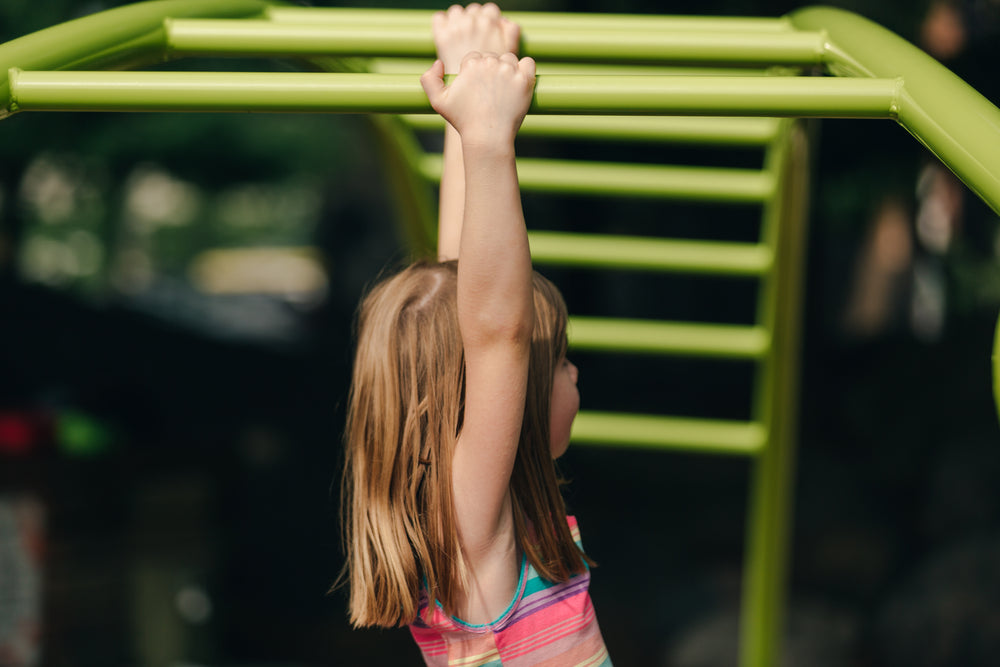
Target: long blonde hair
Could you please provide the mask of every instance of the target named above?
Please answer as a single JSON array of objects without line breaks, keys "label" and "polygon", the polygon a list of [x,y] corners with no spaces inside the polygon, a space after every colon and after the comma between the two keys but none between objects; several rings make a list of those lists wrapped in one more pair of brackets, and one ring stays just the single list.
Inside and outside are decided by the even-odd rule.
[{"label": "long blonde hair", "polygon": [[[345,464],[341,489],[342,537],[347,558],[342,578],[349,583],[349,618],[355,626],[396,627],[415,620],[421,585],[451,613],[466,576],[454,513],[451,476],[452,453],[462,425],[464,402],[464,356],[456,305],[456,262],[414,264],[375,286],[360,305],[357,326],[357,344],[345,431]],[[510,485],[517,540],[528,559],[543,578],[558,582],[584,570],[589,561],[577,548],[566,525],[564,505],[550,449],[549,418],[554,371],[566,349],[566,306],[553,284],[535,272],[533,280],[535,317],[524,420]]]}]

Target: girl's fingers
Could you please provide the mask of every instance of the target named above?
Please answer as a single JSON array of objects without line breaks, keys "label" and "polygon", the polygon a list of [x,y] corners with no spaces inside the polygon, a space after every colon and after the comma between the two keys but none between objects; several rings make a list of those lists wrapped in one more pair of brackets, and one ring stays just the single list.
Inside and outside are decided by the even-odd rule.
[{"label": "girl's fingers", "polygon": [[463,57],[462,62],[463,66],[467,61],[481,59],[484,55],[477,51],[470,51]]},{"label": "girl's fingers", "polygon": [[520,41],[520,26],[517,24],[505,18],[501,19],[501,30],[506,49],[517,54]]},{"label": "girl's fingers", "polygon": [[445,90],[445,84],[443,79],[444,73],[444,65],[442,60],[438,59],[434,63],[420,78],[421,84],[432,106],[436,106]]},{"label": "girl's fingers", "polygon": [[533,78],[535,77],[536,69],[536,64],[532,57],[523,57],[517,64],[519,70],[526,76]]}]

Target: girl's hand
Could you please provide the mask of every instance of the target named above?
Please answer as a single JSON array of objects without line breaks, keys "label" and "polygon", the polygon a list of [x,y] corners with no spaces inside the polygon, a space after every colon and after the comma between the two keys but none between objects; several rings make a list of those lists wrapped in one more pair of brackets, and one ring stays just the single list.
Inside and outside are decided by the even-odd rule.
[{"label": "girl's hand", "polygon": [[513,53],[497,54],[472,52],[466,55],[461,64],[459,73],[447,87],[443,79],[445,64],[439,59],[421,78],[421,83],[433,108],[460,133],[464,145],[502,142],[512,143],[531,102],[535,79],[535,61],[529,57],[519,59]]},{"label": "girl's hand", "polygon": [[444,62],[445,74],[456,74],[459,70],[464,57],[472,51],[495,53],[517,53],[520,36],[520,29],[518,25],[502,17],[500,10],[496,4],[490,2],[483,5],[476,3],[471,4],[465,9],[458,5],[453,5],[445,12],[435,12],[432,23],[433,34],[438,56]]}]

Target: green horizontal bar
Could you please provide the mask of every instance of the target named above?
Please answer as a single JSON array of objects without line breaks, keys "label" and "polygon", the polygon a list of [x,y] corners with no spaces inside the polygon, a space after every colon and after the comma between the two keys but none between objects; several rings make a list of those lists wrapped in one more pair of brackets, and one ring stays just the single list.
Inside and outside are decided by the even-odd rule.
[{"label": "green horizontal bar", "polygon": [[[547,116],[531,115],[526,117],[519,131],[519,135],[565,138],[578,138],[623,141],[664,142],[688,144],[738,146],[763,146],[774,140],[780,128],[780,120],[769,118],[649,116]],[[414,114],[403,117],[407,124],[418,130],[443,130],[445,122],[440,116],[427,114]]]},{"label": "green horizontal bar", "polygon": [[[504,12],[505,16],[517,23],[526,31],[543,30],[572,30],[587,29],[617,31],[627,31],[635,29],[655,29],[679,31],[712,30],[746,32],[789,32],[790,22],[781,18],[673,16],[602,13],[515,12]],[[429,26],[434,10],[394,10],[390,12],[377,9],[335,8],[313,8],[272,6],[266,14],[274,22],[305,23],[327,22],[342,25],[384,25],[419,27],[425,29]]]},{"label": "green horizontal bar", "polygon": [[528,231],[533,262],[550,265],[611,269],[642,270],[752,277],[762,275],[771,269],[773,258],[771,251],[765,246],[742,243],[667,239],[559,232]]},{"label": "green horizontal bar", "polygon": [[211,20],[166,19],[164,23],[167,47],[174,53],[272,56],[276,55],[425,56],[433,57],[435,52],[430,30],[429,23],[422,30],[391,25],[345,26],[326,24],[290,24],[243,20]]},{"label": "green horizontal bar", "polygon": [[569,333],[569,345],[576,350],[709,357],[732,359],[759,359],[766,355],[770,348],[770,335],[763,327],[755,326],[700,324],[575,316],[570,318]]},{"label": "green horizontal bar", "polygon": [[[370,74],[207,72],[33,72],[10,70],[11,105],[12,110],[173,111],[307,111],[427,113],[432,112],[416,76]],[[794,77],[688,77],[632,76],[620,77],[539,75],[531,112],[549,114],[577,113],[639,115],[650,114],[768,116],[887,117],[896,107],[896,81],[878,79],[852,80]]]},{"label": "green horizontal bar", "polygon": [[523,54],[540,59],[553,59],[577,61],[621,61],[758,65],[805,66],[820,64],[823,56],[824,36],[818,32],[759,33],[726,31],[691,31],[665,32],[634,30],[624,36],[598,29],[578,32],[562,32],[540,35],[534,32],[522,33]]},{"label": "green horizontal bar", "polygon": [[762,452],[767,440],[767,430],[757,423],[725,420],[712,420],[618,413],[581,411],[577,416],[573,426],[571,439],[574,444],[615,445],[651,449],[676,449],[709,454],[720,454],[754,456]]},{"label": "green horizontal bar", "polygon": [[[792,31],[763,33],[712,29],[667,31],[634,25],[625,33],[601,27],[570,29],[523,28],[521,53],[540,59],[661,62],[697,62],[789,65],[820,65],[824,49],[824,35],[819,32]],[[210,19],[178,19],[165,21],[168,48],[177,53],[282,55],[344,55],[433,56],[435,50],[428,23],[412,26],[375,21],[370,24],[304,23],[278,23],[266,21]]]},{"label": "green horizontal bar", "polygon": [[32,72],[12,71],[10,77],[12,103],[17,110],[144,111],[323,111],[332,112],[431,111],[418,81],[413,78],[389,75],[286,72],[277,73],[217,72]]},{"label": "green horizontal bar", "polygon": [[[747,169],[700,167],[681,167],[657,165],[593,162],[532,158],[521,158],[516,162],[521,191],[598,196],[646,197],[686,201],[751,204],[762,203],[773,194],[774,178],[766,172]],[[439,154],[425,156],[420,162],[420,172],[429,180],[440,180],[442,160]]]},{"label": "green horizontal bar", "polygon": [[630,76],[616,77],[552,75],[538,78],[533,108],[546,109],[545,113],[609,113],[631,115],[650,113],[667,113],[680,115],[890,118],[896,107],[900,82],[888,79],[844,79],[809,77],[676,77]]},{"label": "green horizontal bar", "polygon": [[756,76],[796,76],[801,74],[801,68],[771,66],[756,68],[747,66],[739,67],[725,67],[706,64],[688,66],[676,65],[652,65],[644,63],[624,64],[606,64],[593,62],[558,62],[547,60],[536,62],[536,72],[541,74],[570,75],[580,75],[584,74],[608,76],[647,75],[711,77],[715,76],[741,77]]},{"label": "green horizontal bar", "polygon": [[[750,68],[695,66],[687,67],[663,65],[630,64],[569,63],[544,60],[536,63],[536,73],[543,75],[595,75],[608,76],[645,75],[668,76],[737,76],[741,77],[752,76],[777,75],[789,76],[798,74],[798,70],[788,70],[781,68],[772,68],[758,69]],[[367,71],[374,73],[399,74],[421,74],[431,66],[433,59],[428,57],[376,57],[366,59]]]}]

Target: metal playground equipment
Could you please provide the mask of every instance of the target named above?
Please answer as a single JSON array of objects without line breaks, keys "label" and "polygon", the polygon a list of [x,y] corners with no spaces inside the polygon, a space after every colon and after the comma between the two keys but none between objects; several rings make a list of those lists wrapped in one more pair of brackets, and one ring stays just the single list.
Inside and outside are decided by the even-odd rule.
[{"label": "metal playground equipment", "polygon": [[[808,173],[808,141],[799,118],[894,119],[932,152],[996,212],[1000,213],[1000,110],[918,49],[857,15],[829,8],[808,8],[774,19],[523,13],[510,15],[522,25],[523,52],[539,61],[536,94],[522,134],[587,140],[754,148],[760,152],[762,168],[703,167],[530,158],[518,161],[523,191],[753,206],[760,210],[757,240],[699,240],[531,229],[530,240],[535,263],[589,270],[697,274],[755,283],[757,316],[752,323],[711,324],[630,318],[574,317],[571,326],[571,346],[596,353],[679,356],[753,363],[756,376],[748,420],[696,419],[656,414],[582,411],[574,428],[574,442],[592,445],[673,449],[749,458],[752,462],[741,617],[741,666],[768,667],[778,664],[785,592],[797,405],[798,358]],[[433,55],[429,11],[300,8],[258,0],[156,0],[117,8],[59,25],[0,45],[0,118],[30,111],[220,111],[369,113],[397,200],[407,243],[418,253],[432,249],[436,216],[432,187],[440,172],[440,157],[426,152],[415,138],[418,132],[440,127],[416,79]],[[203,54],[293,59],[302,72],[141,71],[145,66]]]}]

